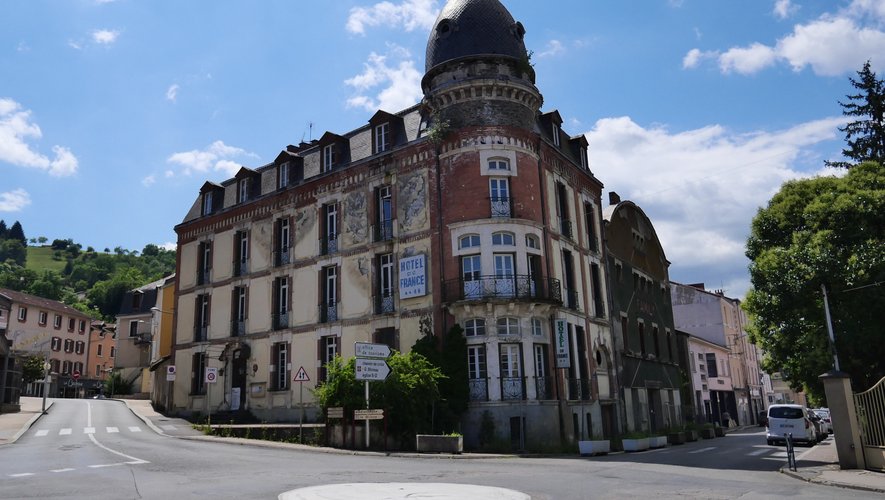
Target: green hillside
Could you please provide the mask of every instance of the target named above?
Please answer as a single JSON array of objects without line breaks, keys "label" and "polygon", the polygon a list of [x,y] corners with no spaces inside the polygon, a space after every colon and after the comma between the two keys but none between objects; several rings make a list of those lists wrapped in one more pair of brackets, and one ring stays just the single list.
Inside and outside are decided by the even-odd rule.
[{"label": "green hillside", "polygon": [[[64,269],[66,264],[66,260],[64,252],[57,251],[48,246],[37,247],[29,246],[27,249],[27,254],[26,269],[33,270],[39,272],[45,270],[49,270],[61,273]],[[54,259],[56,252],[58,252],[59,257]]]}]

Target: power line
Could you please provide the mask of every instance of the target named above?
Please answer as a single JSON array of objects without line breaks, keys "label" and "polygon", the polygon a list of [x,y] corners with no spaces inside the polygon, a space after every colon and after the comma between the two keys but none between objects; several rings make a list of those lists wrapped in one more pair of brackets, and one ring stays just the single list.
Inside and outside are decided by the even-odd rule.
[{"label": "power line", "polygon": [[839,291],[839,293],[845,293],[847,292],[859,290],[871,287],[883,285],[881,284],[885,283],[885,282],[881,281],[874,283],[857,287],[843,290]]}]

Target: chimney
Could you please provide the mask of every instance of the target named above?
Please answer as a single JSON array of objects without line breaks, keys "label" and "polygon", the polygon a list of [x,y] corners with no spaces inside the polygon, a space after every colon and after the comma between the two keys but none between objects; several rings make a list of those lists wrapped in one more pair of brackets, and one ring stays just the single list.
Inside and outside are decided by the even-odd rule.
[{"label": "chimney", "polygon": [[621,200],[619,196],[616,192],[612,191],[610,192],[609,193],[609,204],[612,205],[616,205],[621,202]]}]

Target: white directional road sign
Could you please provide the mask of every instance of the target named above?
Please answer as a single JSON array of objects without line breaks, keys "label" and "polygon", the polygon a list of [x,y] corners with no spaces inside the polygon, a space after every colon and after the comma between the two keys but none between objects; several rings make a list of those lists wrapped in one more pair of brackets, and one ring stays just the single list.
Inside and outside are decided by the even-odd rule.
[{"label": "white directional road sign", "polygon": [[391,351],[390,347],[384,344],[376,344],[372,343],[356,342],[355,344],[355,354],[357,358],[377,358],[386,359],[391,355]]},{"label": "white directional road sign", "polygon": [[355,376],[356,380],[375,381],[382,381],[386,379],[390,372],[390,368],[385,360],[373,359],[356,358],[355,363]]},{"label": "white directional road sign", "polygon": [[383,419],[384,415],[384,409],[364,409],[362,410],[354,410],[354,420],[376,420]]}]

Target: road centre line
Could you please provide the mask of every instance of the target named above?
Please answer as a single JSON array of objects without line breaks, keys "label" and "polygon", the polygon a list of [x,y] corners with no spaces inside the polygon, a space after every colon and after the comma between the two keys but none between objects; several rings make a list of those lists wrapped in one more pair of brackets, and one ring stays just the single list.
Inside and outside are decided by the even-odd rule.
[{"label": "road centre line", "polygon": [[[97,446],[107,451],[117,455],[128,459],[133,462],[140,463],[149,463],[149,462],[123,453],[109,448],[103,445],[95,438],[94,434],[87,434],[90,440]],[[88,403],[87,408],[87,426],[92,427],[92,420],[91,403]]]},{"label": "road centre line", "polygon": [[62,469],[58,469],[50,470],[50,472],[57,473],[73,471],[77,470],[74,468],[64,468]]}]

